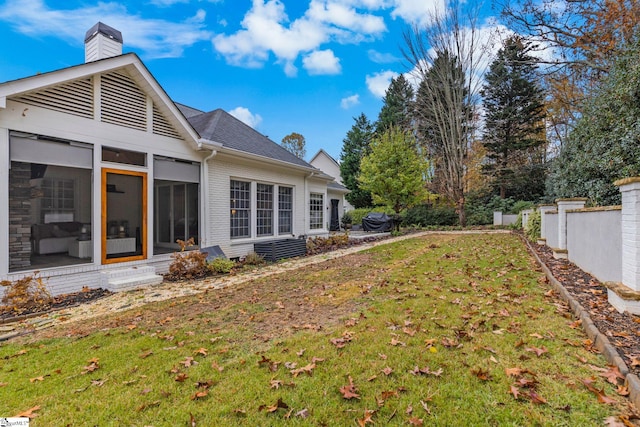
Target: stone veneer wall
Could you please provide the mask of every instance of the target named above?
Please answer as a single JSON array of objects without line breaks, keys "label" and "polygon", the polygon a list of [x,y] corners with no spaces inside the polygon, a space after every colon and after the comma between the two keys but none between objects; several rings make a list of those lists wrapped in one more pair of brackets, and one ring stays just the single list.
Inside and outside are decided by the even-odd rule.
[{"label": "stone veneer wall", "polygon": [[31,176],[31,164],[22,162],[12,162],[9,174],[9,266],[9,270],[11,271],[30,267],[31,263],[30,259],[31,255],[31,230],[30,226],[31,218],[30,214],[31,200],[30,180]]}]

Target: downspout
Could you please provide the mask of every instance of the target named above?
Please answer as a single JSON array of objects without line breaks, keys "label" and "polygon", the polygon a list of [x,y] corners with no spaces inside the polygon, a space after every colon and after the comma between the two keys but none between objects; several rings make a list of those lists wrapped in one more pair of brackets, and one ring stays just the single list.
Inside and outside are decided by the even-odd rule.
[{"label": "downspout", "polygon": [[304,231],[305,229],[304,235],[308,235],[310,229],[309,224],[307,220],[307,215],[309,203],[309,191],[308,186],[309,188],[308,181],[309,179],[316,175],[316,172],[311,172],[305,177],[304,200],[304,206],[303,210],[304,214],[303,216],[304,226]]},{"label": "downspout", "polygon": [[201,204],[202,218],[203,220],[201,226],[201,240],[199,244],[200,249],[208,245],[207,238],[209,229],[208,225],[208,221],[210,209],[209,200],[209,182],[208,175],[209,167],[208,162],[217,155],[218,151],[213,148],[211,152],[203,161],[203,166],[201,169],[201,175],[202,189],[203,193],[201,199],[202,203]]}]

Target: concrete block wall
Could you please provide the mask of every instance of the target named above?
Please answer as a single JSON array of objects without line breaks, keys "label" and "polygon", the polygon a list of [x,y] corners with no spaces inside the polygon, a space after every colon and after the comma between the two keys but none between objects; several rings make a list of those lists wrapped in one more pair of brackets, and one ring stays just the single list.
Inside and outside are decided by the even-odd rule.
[{"label": "concrete block wall", "polygon": [[621,207],[604,207],[567,211],[567,243],[568,259],[585,271],[591,274],[602,282],[612,281],[617,282],[622,281],[622,244]]},{"label": "concrete block wall", "polygon": [[542,209],[542,238],[546,239],[546,245],[554,249],[554,256],[567,258],[583,270],[588,272],[605,284],[608,289],[608,299],[611,305],[619,311],[640,315],[640,176],[620,180],[615,183],[620,189],[622,196],[622,206],[583,209],[586,199],[577,198],[556,200],[557,212],[550,207]]}]

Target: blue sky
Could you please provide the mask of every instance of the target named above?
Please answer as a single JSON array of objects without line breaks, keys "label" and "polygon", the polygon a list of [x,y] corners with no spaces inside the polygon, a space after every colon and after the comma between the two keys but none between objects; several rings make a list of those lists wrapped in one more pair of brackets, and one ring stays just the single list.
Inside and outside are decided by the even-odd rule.
[{"label": "blue sky", "polygon": [[[305,135],[308,161],[321,147],[338,160],[344,138],[354,122],[353,118],[363,113],[374,122],[382,105],[381,99],[391,77],[410,70],[401,55],[402,32],[412,23],[424,23],[430,11],[443,7],[443,0],[155,0],[121,3],[102,1],[97,3],[73,0],[7,0],[0,4],[0,82],[20,78],[79,64],[84,61],[83,35],[91,26],[100,21],[121,31],[124,39],[123,52],[136,52],[173,100],[206,111],[222,108],[277,142],[292,131]],[[487,30],[493,25],[486,20]]]}]

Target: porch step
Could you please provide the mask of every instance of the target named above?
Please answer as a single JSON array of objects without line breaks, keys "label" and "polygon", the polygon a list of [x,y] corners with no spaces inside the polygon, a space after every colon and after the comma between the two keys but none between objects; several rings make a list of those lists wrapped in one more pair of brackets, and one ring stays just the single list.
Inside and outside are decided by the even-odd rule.
[{"label": "porch step", "polygon": [[155,273],[155,268],[151,266],[140,266],[104,271],[101,274],[101,287],[113,292],[127,291],[138,288],[143,286],[160,284],[163,280],[163,277]]}]

